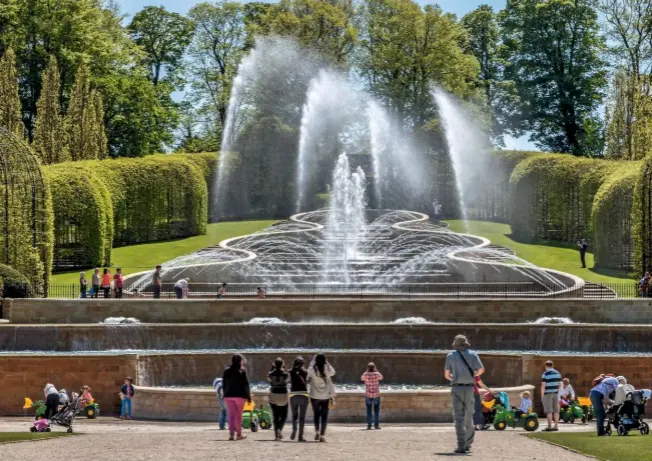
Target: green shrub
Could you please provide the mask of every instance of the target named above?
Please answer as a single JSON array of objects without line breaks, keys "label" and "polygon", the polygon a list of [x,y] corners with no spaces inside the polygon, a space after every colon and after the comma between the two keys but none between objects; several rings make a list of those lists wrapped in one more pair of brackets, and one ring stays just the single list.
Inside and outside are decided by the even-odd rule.
[{"label": "green shrub", "polygon": [[13,268],[4,264],[0,264],[0,292],[3,298],[23,298],[34,297],[35,294],[32,288],[32,284],[28,278]]},{"label": "green shrub", "polygon": [[78,267],[101,266],[110,264],[113,235],[113,209],[111,196],[105,184],[99,177],[95,169],[85,162],[53,164],[45,168],[49,179],[52,193],[54,216],[54,270]]}]

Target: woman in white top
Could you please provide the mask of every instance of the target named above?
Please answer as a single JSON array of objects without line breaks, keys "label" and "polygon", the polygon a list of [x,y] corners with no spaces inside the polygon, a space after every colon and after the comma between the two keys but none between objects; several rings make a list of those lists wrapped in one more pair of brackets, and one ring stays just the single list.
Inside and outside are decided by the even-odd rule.
[{"label": "woman in white top", "polygon": [[332,378],[335,374],[334,368],[328,363],[324,354],[320,353],[315,356],[314,361],[309,368],[308,372],[309,388],[309,394],[314,416],[315,432],[315,441],[326,442],[325,435],[328,422],[330,404],[334,400],[335,396],[334,388]]},{"label": "woman in white top", "polygon": [[574,390],[568,378],[564,378],[562,381],[562,386],[559,391],[558,396],[559,394],[559,401],[564,403],[565,405],[569,405],[571,401],[574,401],[576,397]]},{"label": "woman in white top", "polygon": [[46,409],[45,418],[49,420],[53,416],[57,413],[59,404],[59,392],[53,384],[47,383],[44,389],[44,393],[46,404]]}]

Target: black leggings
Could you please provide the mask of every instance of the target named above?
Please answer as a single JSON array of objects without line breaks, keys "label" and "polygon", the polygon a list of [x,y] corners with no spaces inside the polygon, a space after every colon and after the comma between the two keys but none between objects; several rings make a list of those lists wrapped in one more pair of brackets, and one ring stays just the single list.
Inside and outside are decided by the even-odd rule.
[{"label": "black leggings", "polygon": [[290,403],[292,410],[292,424],[293,428],[292,431],[296,434],[298,429],[298,435],[299,439],[303,438],[305,422],[308,404],[308,397],[303,395],[295,395],[290,398]]},{"label": "black leggings", "polygon": [[46,410],[45,415],[46,419],[50,419],[57,413],[59,404],[59,394],[48,394],[46,400]]},{"label": "black leggings", "polygon": [[313,408],[315,431],[321,435],[325,435],[328,422],[329,408],[329,400],[319,400],[311,399],[312,410]]},{"label": "black leggings", "polygon": [[275,431],[282,431],[287,419],[288,411],[288,405],[279,406],[279,405],[270,404],[272,410],[273,418],[273,425]]}]

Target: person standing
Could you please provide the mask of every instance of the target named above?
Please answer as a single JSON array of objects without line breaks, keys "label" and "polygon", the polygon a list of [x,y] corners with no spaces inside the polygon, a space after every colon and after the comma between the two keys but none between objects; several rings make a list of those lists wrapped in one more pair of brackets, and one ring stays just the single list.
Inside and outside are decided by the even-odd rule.
[{"label": "person standing", "polygon": [[94,298],[98,298],[101,282],[100,269],[96,267],[93,274],[92,279],[92,286],[93,292],[92,297]]},{"label": "person standing", "polygon": [[58,407],[60,403],[59,398],[59,392],[53,384],[49,383],[45,385],[44,391],[44,395],[46,406],[45,419],[50,420],[58,411]]},{"label": "person standing", "polygon": [[114,282],[114,283],[115,298],[119,298],[118,299],[122,298],[123,290],[124,278],[121,271],[121,268],[117,268],[116,273],[113,278]]},{"label": "person standing", "polygon": [[272,410],[273,418],[273,422],[275,433],[275,440],[279,441],[283,440],[282,432],[287,419],[289,405],[288,386],[289,375],[286,371],[284,362],[281,358],[277,358],[268,374],[268,380],[270,384],[269,402]]},{"label": "person standing", "polygon": [[103,271],[101,286],[104,292],[104,298],[110,298],[111,283],[112,279],[112,275],[109,270],[110,269],[105,268]]},{"label": "person standing", "polygon": [[161,290],[162,282],[161,271],[162,267],[159,265],[157,265],[154,273],[152,278],[153,294],[153,299],[160,299],[161,295]]},{"label": "person standing", "polygon": [[453,452],[460,454],[470,452],[474,439],[474,427],[473,423],[474,403],[474,394],[475,376],[481,376],[485,371],[478,354],[470,349],[470,344],[464,335],[456,335],[452,346],[455,350],[447,355],[444,374],[445,378],[451,382],[451,391],[453,412],[457,439],[457,447]]},{"label": "person standing", "polygon": [[485,430],[489,427],[485,423],[485,417],[483,412],[483,408],[482,401],[480,394],[480,389],[484,389],[488,393],[493,394],[493,392],[485,385],[480,376],[475,376],[474,378],[475,384],[473,388],[474,392],[474,407],[473,422],[476,430]]},{"label": "person standing", "polygon": [[185,279],[179,279],[181,280],[177,281],[174,287],[175,294],[177,299],[185,299],[187,296],[188,291],[188,287],[189,285],[187,280]]},{"label": "person standing", "polygon": [[578,245],[579,249],[581,262],[582,264],[582,268],[586,268],[586,262],[585,258],[588,246],[586,239],[582,239],[581,241],[578,241]]},{"label": "person standing", "polygon": [[[367,430],[371,430],[373,423],[373,427],[378,430],[380,429],[380,393],[379,382],[383,380],[383,376],[376,368],[375,363],[371,362],[367,365],[367,370],[361,375],[361,381],[365,383],[367,426]],[[372,417],[372,407],[373,409],[373,420]]]},{"label": "person standing", "polygon": [[605,401],[608,405],[614,403],[609,396],[617,390],[619,383],[615,377],[606,376],[598,380],[595,386],[591,390],[589,396],[594,410],[594,414],[596,418],[597,432],[598,436],[605,436],[605,420],[606,416],[605,407]]},{"label": "person standing", "polygon": [[[557,370],[553,368],[553,362],[549,360],[545,364],[546,369],[542,375],[541,390],[541,396],[545,414],[547,415],[548,427],[543,431],[558,431],[558,426],[560,414],[559,395],[562,385],[562,379],[561,375]],[[553,425],[554,418],[554,427]]]},{"label": "person standing", "polygon": [[291,440],[295,440],[298,433],[298,442],[306,442],[304,435],[304,431],[306,414],[309,401],[309,395],[307,386],[308,372],[304,366],[304,361],[302,357],[298,357],[294,360],[290,375],[290,403],[292,411],[292,427]]},{"label": "person standing", "polygon": [[243,440],[247,438],[242,433],[242,415],[245,401],[251,402],[251,396],[250,387],[246,371],[243,367],[246,363],[242,355],[238,354],[233,354],[231,361],[231,365],[225,369],[222,379],[224,399],[227,409],[229,429],[229,440]]},{"label": "person standing", "polygon": [[132,420],[132,401],[135,391],[133,384],[133,379],[130,377],[125,377],[124,383],[121,387],[122,400],[121,413],[121,420],[125,418]]},{"label": "person standing", "polygon": [[222,298],[226,295],[227,283],[222,283],[222,284],[219,290],[218,289],[217,299],[224,299]]},{"label": "person standing", "polygon": [[308,376],[310,387],[309,392],[311,405],[313,410],[315,430],[315,441],[326,442],[325,436],[328,420],[330,406],[335,396],[332,378],[335,374],[334,368],[327,362],[326,357],[323,353],[319,353],[315,357],[313,364],[309,367]]},{"label": "person standing", "polygon": [[220,411],[218,423],[219,430],[225,430],[226,426],[227,416],[227,411],[224,399],[223,391],[222,378],[216,378],[213,382],[213,386],[215,390],[218,402],[220,406]]},{"label": "person standing", "polygon": [[80,277],[79,281],[80,287],[80,297],[82,298],[86,298],[87,296],[87,281],[85,277],[85,272],[80,272]]}]

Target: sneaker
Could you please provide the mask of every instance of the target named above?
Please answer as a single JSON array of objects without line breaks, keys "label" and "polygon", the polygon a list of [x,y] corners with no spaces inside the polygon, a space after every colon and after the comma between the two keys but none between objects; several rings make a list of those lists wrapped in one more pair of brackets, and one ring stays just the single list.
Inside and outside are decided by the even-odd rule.
[{"label": "sneaker", "polygon": [[459,447],[454,450],[455,455],[456,454],[465,454],[467,449]]},{"label": "sneaker", "polygon": [[298,442],[307,442],[307,440],[303,437],[299,437],[298,440]]},{"label": "sneaker", "polygon": [[326,442],[326,440],[325,436],[320,436],[319,438],[319,442],[324,443]]},{"label": "sneaker", "polygon": [[232,435],[230,435],[228,440],[231,441],[235,441],[235,437]]},{"label": "sneaker", "polygon": [[372,425],[368,425],[367,428],[367,430],[371,430],[372,429]]},{"label": "sneaker", "polygon": [[375,428],[376,430],[380,430],[382,428],[378,425],[376,425]]},{"label": "sneaker", "polygon": [[314,440],[317,441],[321,440],[320,439],[320,435],[321,434],[317,433],[316,432]]},{"label": "sneaker", "polygon": [[278,438],[281,442],[284,438],[283,435],[281,431],[278,431]]},{"label": "sneaker", "polygon": [[292,431],[290,438],[290,440],[295,440],[296,436],[296,431]]}]

